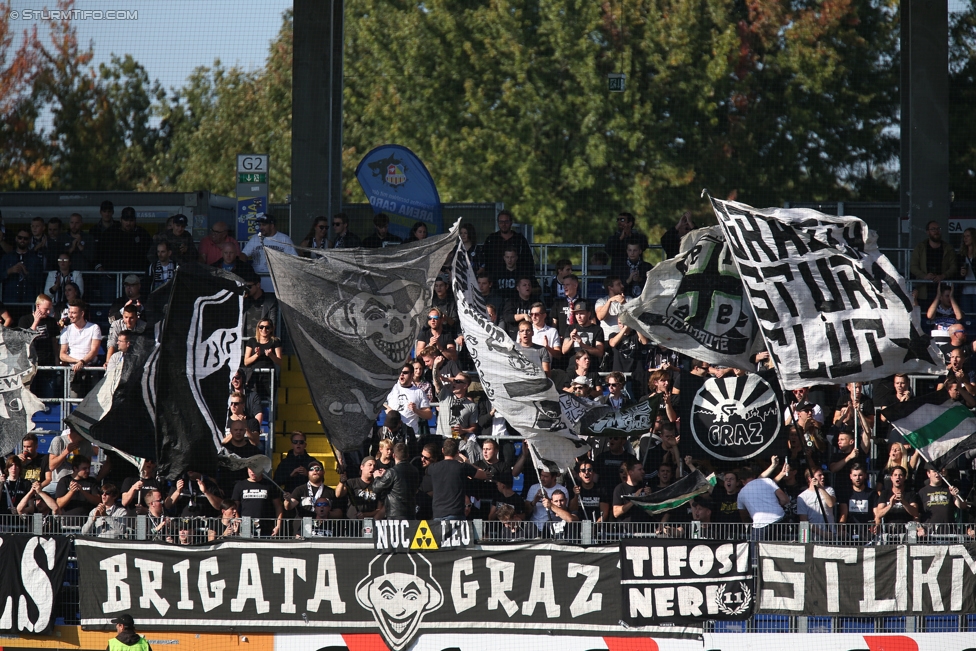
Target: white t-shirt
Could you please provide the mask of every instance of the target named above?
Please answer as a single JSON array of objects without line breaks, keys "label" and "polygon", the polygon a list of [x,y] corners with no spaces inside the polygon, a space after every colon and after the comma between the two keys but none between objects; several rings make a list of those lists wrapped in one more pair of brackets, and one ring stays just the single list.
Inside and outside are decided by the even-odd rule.
[{"label": "white t-shirt", "polygon": [[[615,302],[611,303],[609,310],[605,318],[599,321],[604,334],[605,339],[609,344],[609,339],[616,334],[620,330],[618,318],[627,300],[623,303]],[[609,297],[602,297],[596,301],[595,307],[599,308],[609,302]]]},{"label": "white t-shirt", "polygon": [[776,491],[780,488],[771,478],[758,478],[751,481],[742,488],[738,495],[737,508],[746,510],[751,516],[754,527],[759,528],[779,520],[784,517],[785,513],[776,496]]},{"label": "white t-shirt", "polygon": [[[817,496],[813,490],[808,488],[797,496],[797,516],[807,516],[807,520],[811,523],[820,524],[825,524],[824,519]],[[828,519],[827,522],[833,524],[835,520],[832,507],[828,507],[824,504]],[[826,487],[825,490],[827,494],[836,499],[835,490],[831,487]]]},{"label": "white t-shirt", "polygon": [[[570,496],[567,487],[557,484],[550,488],[545,488],[540,484],[535,484],[530,487],[526,495],[526,503],[532,503],[535,498],[540,492],[544,491],[547,497],[551,499],[554,492],[558,490]],[[549,521],[549,512],[543,505],[541,498],[534,505],[530,520],[538,524],[544,523]],[[555,520],[559,520],[558,516],[554,516]]]},{"label": "white t-shirt", "polygon": [[59,343],[62,345],[68,344],[68,355],[76,359],[81,359],[85,357],[90,353],[93,340],[101,341],[102,335],[99,326],[89,321],[83,328],[78,328],[75,324],[71,324],[60,334]]},{"label": "white t-shirt", "polygon": [[270,278],[265,275],[269,273],[264,247],[268,247],[292,255],[297,255],[293,242],[289,236],[281,232],[277,232],[273,235],[264,238],[263,243],[259,233],[252,236],[245,245],[242,252],[251,259],[254,271],[262,275],[261,282],[262,288],[265,292],[274,293],[274,288]]},{"label": "white t-shirt", "polygon": [[556,329],[550,326],[546,326],[541,329],[533,328],[532,343],[543,346],[547,346],[551,348],[561,348],[561,338]]},{"label": "white t-shirt", "polygon": [[403,387],[398,381],[391,390],[386,400],[386,404],[400,413],[402,418],[402,422],[414,430],[414,432],[419,434],[418,430],[419,418],[417,414],[408,408],[409,402],[414,402],[418,409],[428,408],[430,404],[424,392],[415,386]]}]

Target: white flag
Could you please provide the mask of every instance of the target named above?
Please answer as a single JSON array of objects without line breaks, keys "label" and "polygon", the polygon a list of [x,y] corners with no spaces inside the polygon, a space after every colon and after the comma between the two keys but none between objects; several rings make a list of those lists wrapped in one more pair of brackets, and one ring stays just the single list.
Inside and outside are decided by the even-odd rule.
[{"label": "white flag", "polygon": [[945,365],[940,351],[921,330],[919,311],[914,307],[904,279],[877,247],[877,235],[860,218],[828,216],[810,209],[756,209],[741,203],[710,199],[730,248],[740,277],[784,389],[791,389],[813,385],[869,381],[900,373],[945,373]]}]

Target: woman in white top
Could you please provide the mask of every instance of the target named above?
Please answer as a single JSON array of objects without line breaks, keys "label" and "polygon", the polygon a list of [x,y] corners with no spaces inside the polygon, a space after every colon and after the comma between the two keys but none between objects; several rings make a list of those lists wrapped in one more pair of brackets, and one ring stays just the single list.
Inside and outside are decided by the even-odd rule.
[{"label": "woman in white top", "polygon": [[55,305],[65,301],[64,292],[65,284],[69,282],[74,283],[78,287],[80,294],[84,294],[84,284],[81,272],[71,270],[70,254],[62,252],[58,256],[56,269],[48,273],[44,288],[44,292],[48,294]]}]

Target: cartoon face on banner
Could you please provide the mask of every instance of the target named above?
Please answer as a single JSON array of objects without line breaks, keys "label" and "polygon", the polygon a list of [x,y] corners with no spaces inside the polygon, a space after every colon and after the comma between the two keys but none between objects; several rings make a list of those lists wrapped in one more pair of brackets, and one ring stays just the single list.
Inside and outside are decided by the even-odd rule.
[{"label": "cartoon face on banner", "polygon": [[429,293],[420,284],[398,279],[380,288],[366,290],[340,300],[330,310],[326,324],[346,340],[357,340],[356,349],[371,352],[381,364],[397,372],[415,343],[420,315],[429,301]]},{"label": "cartoon face on banner", "polygon": [[417,554],[389,554],[374,557],[369,566],[369,573],[356,587],[356,599],[362,607],[371,610],[385,640],[393,651],[399,651],[411,643],[425,614],[439,609],[445,599],[442,589],[433,577],[431,564],[424,556]]},{"label": "cartoon face on banner", "polygon": [[731,376],[707,379],[694,397],[691,413],[691,432],[698,444],[716,458],[728,461],[737,461],[755,458],[768,448],[776,439],[782,426],[779,405],[775,391],[770,384],[757,373],[744,376]]}]

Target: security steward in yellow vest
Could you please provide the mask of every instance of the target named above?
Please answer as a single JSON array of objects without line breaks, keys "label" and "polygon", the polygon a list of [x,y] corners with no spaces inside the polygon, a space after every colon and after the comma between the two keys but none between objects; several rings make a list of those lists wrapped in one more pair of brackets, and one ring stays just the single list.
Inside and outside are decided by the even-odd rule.
[{"label": "security steward in yellow vest", "polygon": [[145,638],[137,634],[134,629],[134,624],[132,616],[128,614],[124,614],[111,621],[115,624],[118,633],[117,636],[109,641],[106,651],[152,651],[151,646]]}]

